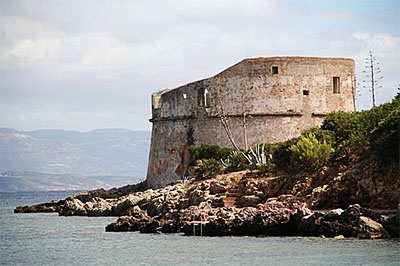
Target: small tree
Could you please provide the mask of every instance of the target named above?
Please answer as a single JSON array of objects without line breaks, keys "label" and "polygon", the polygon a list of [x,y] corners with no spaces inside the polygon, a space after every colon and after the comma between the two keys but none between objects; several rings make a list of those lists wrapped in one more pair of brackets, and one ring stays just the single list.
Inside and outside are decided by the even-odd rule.
[{"label": "small tree", "polygon": [[[365,82],[364,88],[368,88],[372,95],[372,101],[373,107],[376,107],[376,90],[382,87],[383,86],[379,86],[378,81],[384,77],[380,76],[381,71],[379,67],[379,62],[377,62],[375,56],[374,56],[372,51],[369,51],[369,55],[366,59],[366,63],[365,68],[366,68],[363,72],[366,76],[366,80],[363,80],[364,84]],[[369,83],[370,85],[367,84]]]},{"label": "small tree", "polygon": [[197,179],[203,180],[212,178],[224,172],[224,168],[221,163],[217,160],[213,158],[209,159],[205,159],[196,161],[195,173],[197,177]]},{"label": "small tree", "polygon": [[212,102],[215,107],[219,118],[221,123],[222,124],[225,131],[235,150],[239,152],[241,150],[240,149],[236,143],[232,133],[229,125],[227,116],[224,109],[224,104],[223,104],[219,90],[216,87],[215,91],[216,99],[218,101],[212,100]]},{"label": "small tree", "polygon": [[324,140],[321,142],[319,142],[313,133],[308,133],[307,135],[301,136],[297,142],[289,147],[289,149],[291,152],[291,162],[294,167],[298,170],[312,171],[317,171],[321,170],[323,166],[327,164],[328,161],[333,150],[331,144],[329,144]]}]

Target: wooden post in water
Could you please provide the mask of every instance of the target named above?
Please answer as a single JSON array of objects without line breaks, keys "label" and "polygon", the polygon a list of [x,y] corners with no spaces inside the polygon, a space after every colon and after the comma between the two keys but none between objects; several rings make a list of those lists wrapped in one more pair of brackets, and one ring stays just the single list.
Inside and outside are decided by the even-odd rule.
[{"label": "wooden post in water", "polygon": [[203,235],[202,228],[203,223],[202,216],[201,214],[200,216],[200,236],[202,236]]},{"label": "wooden post in water", "polygon": [[192,218],[193,232],[193,236],[195,236],[195,221],[194,223],[195,219],[195,214],[193,214]]}]

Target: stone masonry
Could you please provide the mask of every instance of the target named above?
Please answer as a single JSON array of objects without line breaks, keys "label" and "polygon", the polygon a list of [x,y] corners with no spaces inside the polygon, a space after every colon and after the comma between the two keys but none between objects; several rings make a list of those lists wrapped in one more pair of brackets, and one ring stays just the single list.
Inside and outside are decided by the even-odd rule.
[{"label": "stone masonry", "polygon": [[[272,143],[286,140],[300,135],[302,131],[321,124],[324,117],[330,112],[340,110],[350,112],[355,110],[355,63],[353,59],[340,58],[292,57],[269,57],[246,59],[212,77],[201,80],[173,89],[166,89],[152,94],[152,116],[150,120],[153,124],[147,177],[148,187],[157,188],[174,183],[186,174],[189,156],[188,149],[189,145],[216,144],[222,147],[233,147],[221,121],[221,115],[226,119],[236,144],[241,148],[250,147],[260,143]],[[244,140],[247,135],[247,146]]]}]

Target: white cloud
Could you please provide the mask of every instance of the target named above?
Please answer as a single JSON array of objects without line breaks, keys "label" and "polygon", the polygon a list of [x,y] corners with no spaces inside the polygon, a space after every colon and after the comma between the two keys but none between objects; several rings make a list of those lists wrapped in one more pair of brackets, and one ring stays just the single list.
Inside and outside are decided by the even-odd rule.
[{"label": "white cloud", "polygon": [[[355,4],[339,1],[334,4],[319,1],[293,0],[274,1],[256,0],[187,1],[183,0],[149,1],[35,1],[16,0],[3,2],[0,17],[0,64],[2,109],[7,103],[7,120],[2,113],[0,124],[22,128],[30,123],[30,127],[57,127],[62,120],[68,128],[87,127],[90,120],[92,126],[111,127],[125,123],[133,129],[149,129],[150,93],[160,89],[177,86],[215,74],[247,57],[283,55],[305,55],[351,57],[357,60],[358,76],[369,50],[373,50],[381,65],[386,88],[396,87],[398,83],[399,33],[394,28],[398,24],[380,19],[378,23],[370,18],[383,18],[364,6],[360,12]],[[390,88],[379,96],[380,101],[389,101],[394,93]],[[367,94],[361,108],[369,108]]]},{"label": "white cloud", "polygon": [[221,15],[229,13],[237,13],[250,15],[254,15],[263,13],[267,10],[272,10],[274,7],[274,1],[268,0],[249,0],[245,1],[237,0],[217,0],[219,1],[211,0],[194,1],[178,0],[168,0],[168,2],[179,15],[183,14],[187,14],[192,16],[203,17],[207,17],[217,15]]}]

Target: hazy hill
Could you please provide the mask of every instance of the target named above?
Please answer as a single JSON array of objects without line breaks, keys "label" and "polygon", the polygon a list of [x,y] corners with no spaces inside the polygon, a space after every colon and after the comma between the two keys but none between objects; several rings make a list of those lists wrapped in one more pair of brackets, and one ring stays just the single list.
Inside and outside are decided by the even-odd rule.
[{"label": "hazy hill", "polygon": [[[136,179],[143,179],[146,175],[150,138],[151,133],[147,131],[132,131],[125,129],[100,129],[88,132],[83,132],[59,130],[50,130],[18,131],[14,129],[4,128],[0,128],[0,172],[3,173],[10,171],[19,173],[17,176],[25,176],[20,173],[30,172],[53,174],[69,174],[78,178],[83,178],[83,176],[130,176]],[[2,177],[8,176],[7,174],[3,174]],[[1,183],[4,189],[5,183]]]},{"label": "hazy hill", "polygon": [[108,189],[124,186],[128,184],[135,184],[142,180],[143,178],[128,176],[84,176],[76,174],[54,174],[31,172],[20,172],[8,171],[0,174],[0,192],[32,191],[53,190],[51,191],[66,190],[88,190],[101,188]]}]

